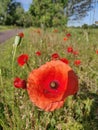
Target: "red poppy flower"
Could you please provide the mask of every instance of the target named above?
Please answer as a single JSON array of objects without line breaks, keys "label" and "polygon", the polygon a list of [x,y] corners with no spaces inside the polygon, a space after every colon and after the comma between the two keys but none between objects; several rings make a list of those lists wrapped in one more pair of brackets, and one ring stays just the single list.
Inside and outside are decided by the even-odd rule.
[{"label": "red poppy flower", "polygon": [[78,66],[81,64],[81,61],[79,60],[75,60],[74,63],[77,67]]},{"label": "red poppy flower", "polygon": [[79,53],[78,51],[73,51],[73,55],[77,56]]},{"label": "red poppy flower", "polygon": [[53,53],[51,57],[53,58],[51,59],[58,59],[59,58],[59,54],[57,53]]},{"label": "red poppy flower", "polygon": [[21,32],[17,35],[20,36],[21,38],[24,37],[24,34],[25,33]]},{"label": "red poppy flower", "polygon": [[66,36],[69,37],[72,35],[69,33],[67,33]]},{"label": "red poppy flower", "polygon": [[38,29],[37,32],[39,34],[42,32]]},{"label": "red poppy flower", "polygon": [[33,103],[40,108],[46,111],[52,111],[61,107],[62,107],[67,96],[75,94],[78,90],[78,79],[76,75],[72,69],[66,64],[59,60],[54,60],[49,62],[48,62],[40,67],[40,68],[34,70],[29,74],[27,82],[27,90],[30,98]]},{"label": "red poppy flower", "polygon": [[53,31],[56,33],[59,31],[56,29]]},{"label": "red poppy flower", "polygon": [[26,62],[27,64],[28,59],[28,55],[27,54],[23,54],[21,55],[17,58],[18,65],[19,64],[21,66],[23,66]]},{"label": "red poppy flower", "polygon": [[67,50],[68,53],[72,53],[73,52],[73,48],[72,47],[68,47]]},{"label": "red poppy flower", "polygon": [[98,50],[96,50],[96,54],[98,54]]},{"label": "red poppy flower", "polygon": [[17,76],[14,80],[14,85],[17,89],[18,88],[26,89],[26,81],[22,79],[21,79],[18,77]]},{"label": "red poppy flower", "polygon": [[39,52],[38,50],[36,53],[37,56],[40,56],[41,54],[40,50]]},{"label": "red poppy flower", "polygon": [[61,61],[67,64],[69,64],[69,61],[65,58],[60,58]]},{"label": "red poppy flower", "polygon": [[64,37],[64,41],[65,41],[69,38]]}]

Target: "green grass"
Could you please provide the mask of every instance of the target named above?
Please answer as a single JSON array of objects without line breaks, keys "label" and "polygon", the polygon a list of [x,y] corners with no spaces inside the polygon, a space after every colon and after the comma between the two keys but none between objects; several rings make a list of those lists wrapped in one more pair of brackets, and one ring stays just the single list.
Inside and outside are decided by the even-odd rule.
[{"label": "green grass", "polygon": [[[68,28],[65,29],[65,32],[60,30],[58,33],[54,33],[51,29],[45,31],[41,30],[41,34],[36,33],[33,28],[24,30],[25,37],[24,37],[20,46],[18,46],[14,63],[14,67],[12,67],[13,47],[14,37],[9,40],[3,44],[0,44],[0,130],[4,129],[5,130],[92,130],[98,130],[98,54],[94,51],[98,50],[98,39],[97,41],[98,33],[97,29],[88,30]],[[16,59],[20,54],[25,53],[29,54],[30,59],[29,61],[32,68],[37,68],[43,64],[51,59],[51,55],[56,52],[61,56],[68,59],[70,65],[79,77],[79,92],[74,96],[69,96],[65,102],[64,106],[58,110],[51,112],[45,112],[40,110],[32,104],[26,91],[21,89],[16,89],[13,85],[13,81],[14,77],[18,76],[25,79],[28,75],[28,70],[26,66],[22,68],[17,65]],[[75,50],[79,51],[79,56],[74,56],[66,52],[68,46],[72,46]],[[66,41],[63,40],[67,31],[73,36]],[[81,65],[76,67],[73,61],[77,59],[81,60]],[[41,51],[42,55],[38,58],[35,54],[36,51]],[[14,74],[12,71],[13,68]]]},{"label": "green grass", "polygon": [[15,28],[14,26],[1,26],[0,24],[0,32],[3,31],[9,30]]}]

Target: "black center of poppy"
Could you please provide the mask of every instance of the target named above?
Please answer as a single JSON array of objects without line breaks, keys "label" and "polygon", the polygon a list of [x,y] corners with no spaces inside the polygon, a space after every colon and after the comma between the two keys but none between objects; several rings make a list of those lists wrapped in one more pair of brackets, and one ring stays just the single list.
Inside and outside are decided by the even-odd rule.
[{"label": "black center of poppy", "polygon": [[59,85],[56,81],[52,81],[50,84],[50,87],[53,89],[57,89]]}]

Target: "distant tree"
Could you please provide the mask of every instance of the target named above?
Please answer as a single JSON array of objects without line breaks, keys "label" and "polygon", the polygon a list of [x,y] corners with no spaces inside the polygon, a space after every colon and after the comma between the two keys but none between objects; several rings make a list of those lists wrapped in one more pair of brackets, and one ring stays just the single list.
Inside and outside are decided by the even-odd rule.
[{"label": "distant tree", "polygon": [[16,21],[15,20],[16,25],[21,26],[25,25],[24,24],[24,17],[25,13],[23,8],[20,7],[22,6],[18,6],[16,9],[15,13]]},{"label": "distant tree", "polygon": [[58,27],[57,26],[65,25],[66,21],[66,16],[65,18],[64,12],[63,5],[64,7],[62,0],[52,0],[54,1],[50,0],[39,0],[41,1],[37,0],[33,0],[29,10],[30,10],[31,16],[32,14],[33,21],[33,25],[40,26],[49,27],[54,26]]},{"label": "distant tree", "polygon": [[86,16],[88,11],[91,11],[89,10],[93,9],[94,5],[95,4],[97,3],[93,0],[69,0],[67,6],[65,7],[66,13],[68,17],[73,19],[74,20],[80,19]]},{"label": "distant tree", "polygon": [[12,0],[0,0],[0,24],[5,24],[5,22],[7,18],[8,6],[11,1]]},{"label": "distant tree", "polygon": [[79,0],[32,0],[32,3],[30,7],[28,12],[24,12],[24,10],[19,2],[16,2],[16,0],[0,0],[0,24],[4,24],[11,25],[15,24],[21,26],[30,26],[30,25],[46,27],[50,27],[54,26],[55,27],[60,26],[64,26],[67,22],[68,18],[71,18],[75,20],[83,18],[86,14],[87,16],[87,11],[88,11],[93,8],[92,6],[92,2],[93,4],[94,0],[83,0],[85,1]]},{"label": "distant tree", "polygon": [[14,0],[0,0],[0,24],[1,24],[5,25],[3,24],[8,25],[22,25],[23,23],[22,19],[22,15],[24,15],[24,10],[19,2],[17,2]]},{"label": "distant tree", "polygon": [[90,25],[89,24],[89,28],[93,28],[97,29],[98,27],[98,25],[94,24]]},{"label": "distant tree", "polygon": [[[52,26],[64,25],[68,19],[68,18],[72,18],[74,20],[80,19],[86,16],[88,11],[92,9],[93,8],[92,3],[94,3],[94,0],[83,0],[85,1],[81,0],[46,0],[48,1],[44,0],[32,0],[32,3],[30,7],[30,12],[32,15],[34,22],[33,20],[33,24],[39,26],[39,25]],[[64,12],[65,10],[65,14],[64,16]]]},{"label": "distant tree", "polygon": [[83,24],[82,27],[84,29],[88,29],[89,26],[87,24]]},{"label": "distant tree", "polygon": [[[24,11],[23,8],[22,8],[20,3],[18,2],[14,2],[16,1],[10,0],[12,1],[8,4],[7,13],[5,24],[9,25],[18,24],[16,22],[18,18],[19,20],[21,13],[25,12]],[[20,12],[17,10],[20,10],[21,8],[21,12],[19,13],[17,13],[17,11]]]},{"label": "distant tree", "polygon": [[29,12],[25,12],[25,14],[23,16],[23,25],[24,27],[28,27],[32,26],[32,16]]}]

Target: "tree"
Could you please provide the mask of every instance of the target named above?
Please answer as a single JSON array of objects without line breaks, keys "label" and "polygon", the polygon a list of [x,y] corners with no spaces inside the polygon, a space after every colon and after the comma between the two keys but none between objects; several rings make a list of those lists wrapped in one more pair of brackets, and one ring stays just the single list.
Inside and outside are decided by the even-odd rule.
[{"label": "tree", "polygon": [[21,24],[17,23],[17,19],[18,21],[21,17],[20,18],[21,14],[24,14],[24,10],[19,2],[17,2],[14,0],[0,0],[0,24],[12,25],[16,24],[14,25],[19,24],[19,25]]},{"label": "tree", "polygon": [[64,6],[61,0],[54,0],[56,1],[49,0],[45,1],[47,0],[39,0],[41,1],[37,0],[33,0],[32,5],[31,3],[30,9],[29,9],[33,19],[33,25],[47,27],[56,26],[56,27],[58,26],[65,25],[66,21],[66,16],[65,18],[64,11],[63,6]]},{"label": "tree", "polygon": [[25,12],[25,14],[23,16],[23,25],[24,27],[28,27],[32,26],[32,16],[29,12]]},{"label": "tree", "polygon": [[18,2],[16,2],[12,0],[11,1],[8,5],[7,11],[7,15],[6,19],[5,24],[10,25],[18,24],[16,23],[17,19],[21,18],[20,17],[20,15],[21,14],[17,13],[18,10],[22,10],[21,11],[20,13],[23,13],[24,11],[24,9],[22,8],[20,3]]},{"label": "tree", "polygon": [[15,22],[17,26],[23,26],[24,24],[24,17],[25,13],[23,7],[22,9],[20,5],[18,8],[17,6],[15,13],[16,21]]},{"label": "tree", "polygon": [[0,0],[0,24],[5,24],[5,22],[7,18],[7,14],[8,4],[12,1],[10,0]]},{"label": "tree", "polygon": [[[56,26],[63,25],[67,22],[68,18],[72,18],[74,20],[80,19],[86,16],[88,11],[92,9],[93,8],[92,3],[95,1],[93,0],[83,0],[85,1],[81,0],[46,0],[48,1],[44,0],[32,0],[32,3],[30,7],[30,12],[32,16],[33,20],[33,24],[38,26],[42,25],[49,26]],[[64,12],[65,10],[65,14],[64,16]]]},{"label": "tree", "polygon": [[65,8],[67,16],[70,18],[72,18],[74,20],[80,19],[86,16],[88,11],[92,9],[93,7],[94,0],[70,0]]}]

